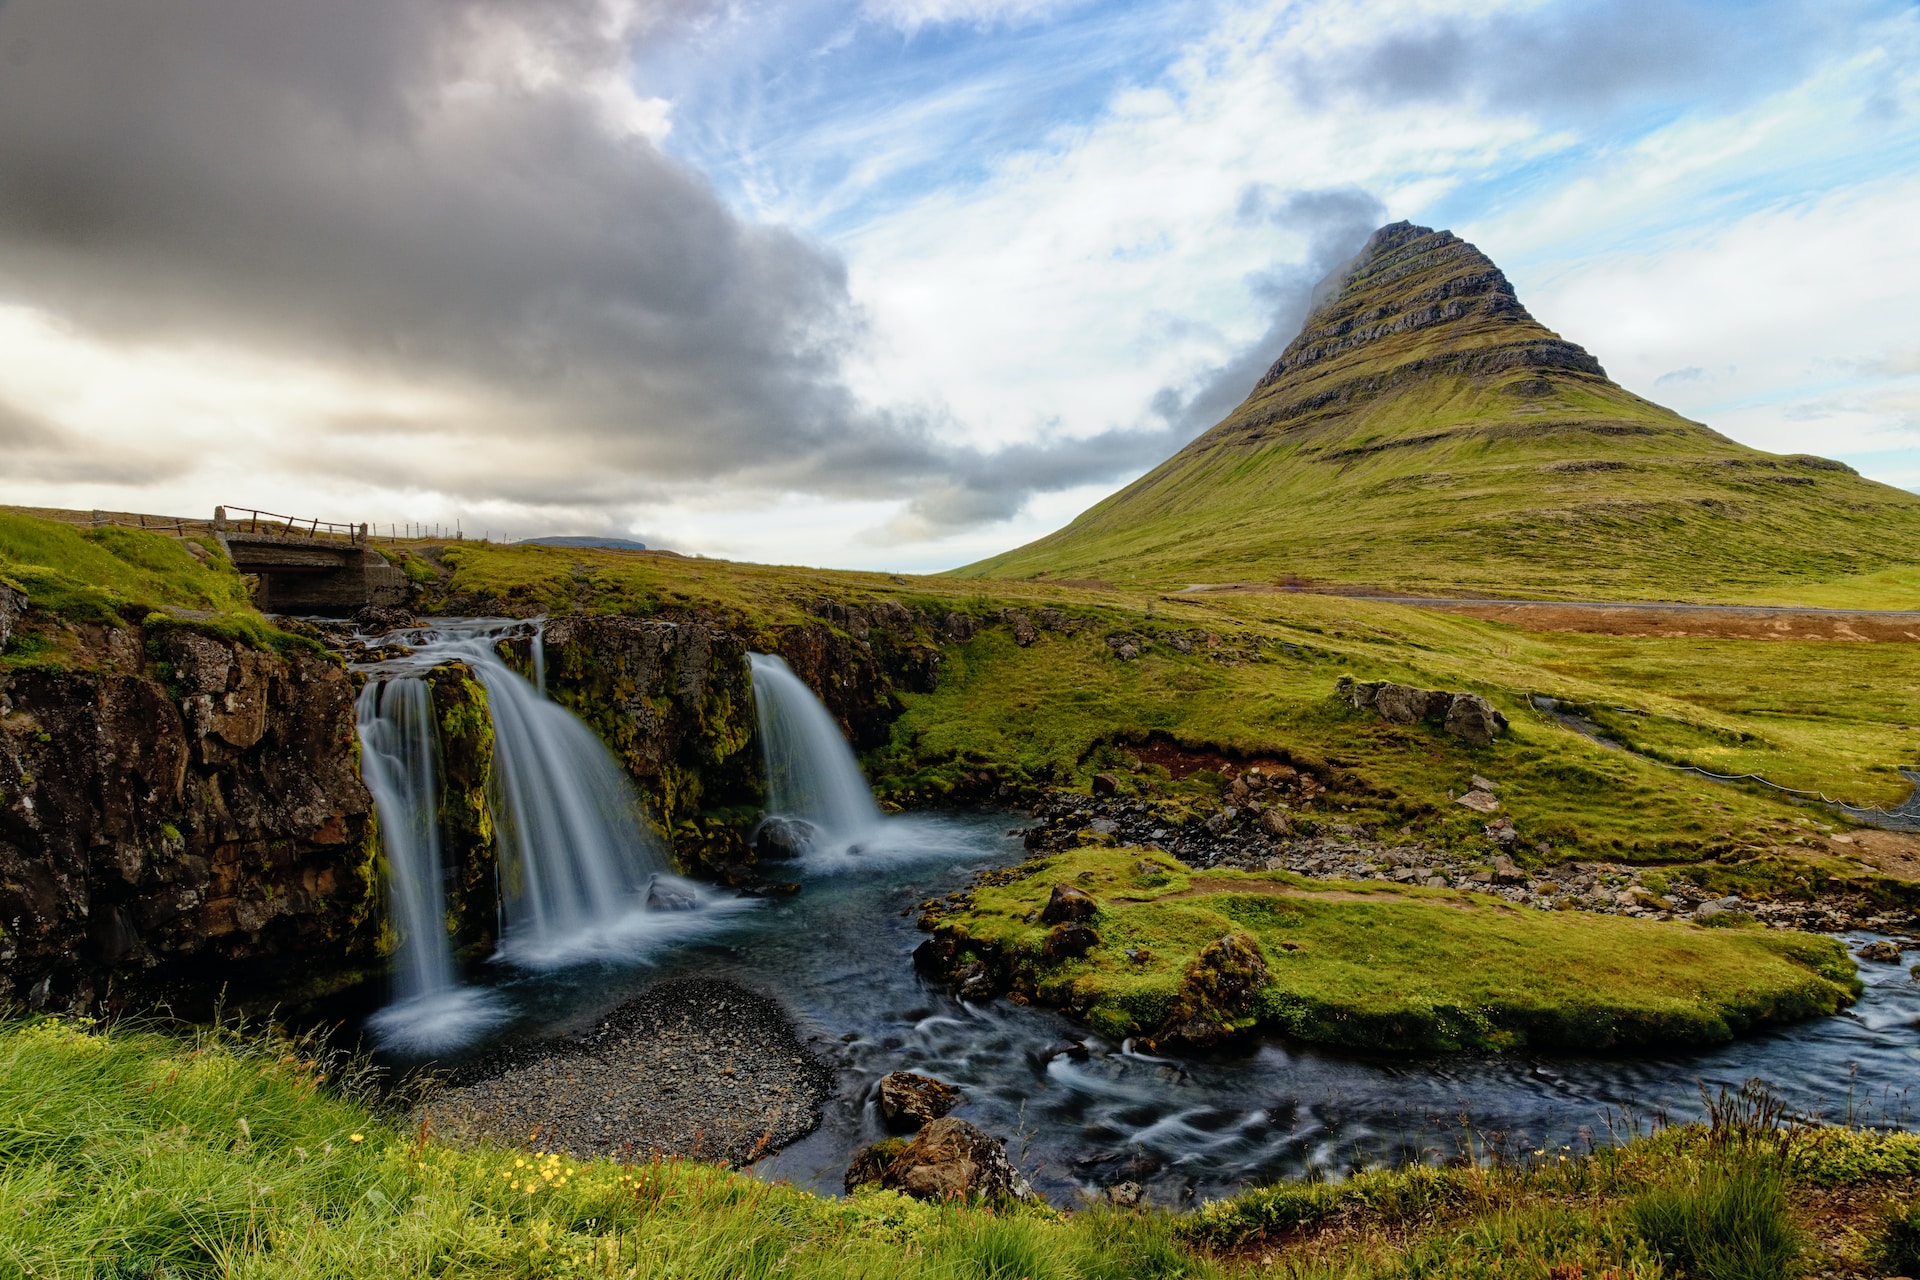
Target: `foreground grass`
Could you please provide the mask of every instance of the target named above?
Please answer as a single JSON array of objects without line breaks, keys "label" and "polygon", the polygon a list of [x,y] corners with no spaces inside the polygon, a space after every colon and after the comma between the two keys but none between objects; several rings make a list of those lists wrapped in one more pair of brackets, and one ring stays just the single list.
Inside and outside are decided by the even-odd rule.
[{"label": "foreground grass", "polygon": [[[1396,1051],[1531,1046],[1591,1050],[1638,1044],[1718,1042],[1767,1023],[1832,1013],[1858,995],[1851,958],[1835,939],[1784,931],[1713,929],[1583,913],[1518,909],[1498,898],[1449,890],[1307,880],[1284,873],[1195,872],[1163,853],[1094,846],[1057,854],[1020,879],[976,886],[970,905],[943,921],[968,950],[1006,958],[1016,991],[1044,1003],[1073,1010],[1110,1035],[1140,1034],[1207,1010],[1203,952],[1229,934],[1248,941],[1261,956],[1268,980],[1253,997],[1217,1011],[1229,1023],[1326,1043]],[[1096,899],[1098,945],[1083,957],[1048,956],[1049,927],[1037,918],[1055,886],[1074,886]]]},{"label": "foreground grass", "polygon": [[[1829,1185],[1907,1190],[1920,1170],[1920,1142],[1909,1136],[1822,1129],[1791,1142],[1734,1144],[1701,1129],[1672,1130],[1585,1157],[1539,1152],[1515,1164],[1374,1171],[1337,1183],[1278,1183],[1179,1217],[1153,1212],[994,1212],[985,1206],[920,1204],[883,1192],[834,1201],[708,1164],[583,1162],[497,1146],[453,1147],[398,1125],[369,1103],[350,1072],[331,1075],[303,1044],[208,1031],[185,1038],[47,1020],[0,1022],[0,1274],[49,1277],[631,1276],[757,1280],[779,1276],[1002,1280],[1103,1280],[1270,1275],[1319,1278],[1544,1276],[1555,1274],[1754,1277],[1784,1275],[1804,1251],[1805,1200]],[[1730,1227],[1767,1246],[1766,1269],[1697,1267]],[[1849,1246],[1864,1258],[1911,1246],[1892,1207]]]}]

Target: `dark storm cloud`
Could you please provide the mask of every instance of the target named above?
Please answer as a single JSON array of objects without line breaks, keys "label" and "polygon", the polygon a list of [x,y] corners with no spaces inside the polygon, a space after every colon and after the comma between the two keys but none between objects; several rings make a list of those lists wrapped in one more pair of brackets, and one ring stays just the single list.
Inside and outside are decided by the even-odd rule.
[{"label": "dark storm cloud", "polygon": [[[406,451],[414,481],[473,497],[559,504],[658,497],[675,483],[733,481],[830,493],[911,493],[965,475],[998,486],[995,511],[1015,510],[1035,487],[1082,482],[1089,473],[1078,448],[993,455],[942,446],[922,419],[863,410],[844,386],[840,362],[862,331],[839,258],[789,232],[736,219],[703,180],[609,117],[635,46],[700,18],[700,8],[517,0],[179,0],[12,0],[0,13],[0,295],[40,307],[111,341],[210,338],[468,393],[487,410],[465,423],[368,419],[330,439],[285,442],[285,454],[316,470],[350,473],[382,466],[365,437],[393,432],[458,440],[459,449]],[[489,448],[524,459],[529,436],[542,446],[539,464],[488,468]]]},{"label": "dark storm cloud", "polygon": [[1671,93],[1697,97],[1758,94],[1793,73],[1854,22],[1848,6],[1780,0],[1733,4],[1694,0],[1576,0],[1519,13],[1447,16],[1398,27],[1376,42],[1331,54],[1296,71],[1297,85],[1310,102],[1348,93],[1374,104],[1397,105],[1468,97],[1523,110],[1581,113],[1602,112]]}]

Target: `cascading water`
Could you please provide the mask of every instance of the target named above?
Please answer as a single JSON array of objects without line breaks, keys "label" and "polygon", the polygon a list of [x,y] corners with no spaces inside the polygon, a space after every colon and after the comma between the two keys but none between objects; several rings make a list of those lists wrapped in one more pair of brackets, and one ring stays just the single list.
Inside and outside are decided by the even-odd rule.
[{"label": "cascading water", "polygon": [[362,774],[376,805],[386,868],[391,921],[399,937],[393,966],[394,1003],[375,1017],[374,1028],[383,1041],[425,1051],[462,1042],[495,1020],[494,1005],[486,993],[461,987],[455,974],[447,928],[438,822],[438,739],[428,683],[416,675],[367,682],[357,701],[357,727],[362,746]]},{"label": "cascading water", "polygon": [[803,820],[815,830],[812,853],[854,852],[857,844],[875,833],[883,820],[850,748],[830,713],[805,683],[777,655],[753,654],[750,659],[754,700],[768,782],[768,813],[775,817]]},{"label": "cascading water", "polygon": [[[642,821],[639,800],[618,765],[589,727],[509,667],[495,647],[498,641],[530,624],[494,620],[449,621],[371,643],[406,647],[407,656],[365,665],[371,678],[360,702],[364,759],[386,831],[392,896],[403,941],[396,972],[398,1002],[375,1021],[384,1038],[418,1048],[422,1038],[408,1025],[427,997],[457,992],[446,934],[436,816],[435,729],[423,671],[456,659],[467,663],[486,692],[494,729],[492,782],[488,800],[493,819],[503,922],[497,959],[538,967],[599,955],[635,956],[654,944],[683,938],[702,927],[697,918],[735,904],[671,876],[664,851]],[[533,650],[541,677],[545,667],[541,633],[534,623]]]}]

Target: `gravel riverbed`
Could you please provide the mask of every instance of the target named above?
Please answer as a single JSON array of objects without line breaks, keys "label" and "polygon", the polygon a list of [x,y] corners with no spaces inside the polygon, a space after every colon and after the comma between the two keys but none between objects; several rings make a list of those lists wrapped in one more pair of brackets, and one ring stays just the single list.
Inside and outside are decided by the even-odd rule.
[{"label": "gravel riverbed", "polygon": [[831,1072],[801,1044],[780,1004],[731,982],[684,978],[659,983],[615,1009],[583,1035],[513,1046],[448,1073],[445,1086],[419,1110],[434,1132],[449,1137],[490,1137],[583,1158],[607,1155],[638,1162],[659,1154],[748,1164],[814,1130],[831,1085]]}]

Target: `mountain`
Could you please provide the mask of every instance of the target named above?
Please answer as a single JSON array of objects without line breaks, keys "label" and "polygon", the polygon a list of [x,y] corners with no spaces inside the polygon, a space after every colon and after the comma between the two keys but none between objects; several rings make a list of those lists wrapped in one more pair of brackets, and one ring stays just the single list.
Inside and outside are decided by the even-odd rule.
[{"label": "mountain", "polygon": [[1525,592],[1533,595],[1688,598],[1790,596],[1792,586],[1920,561],[1920,495],[1864,479],[1839,461],[1758,452],[1617,386],[1592,355],[1533,320],[1493,261],[1454,234],[1399,222],[1379,229],[1351,262],[1320,285],[1322,299],[1301,331],[1237,410],[1166,462],[1049,536],[957,572],[980,577],[1077,577],[1148,586],[1300,579],[1417,590]]}]

